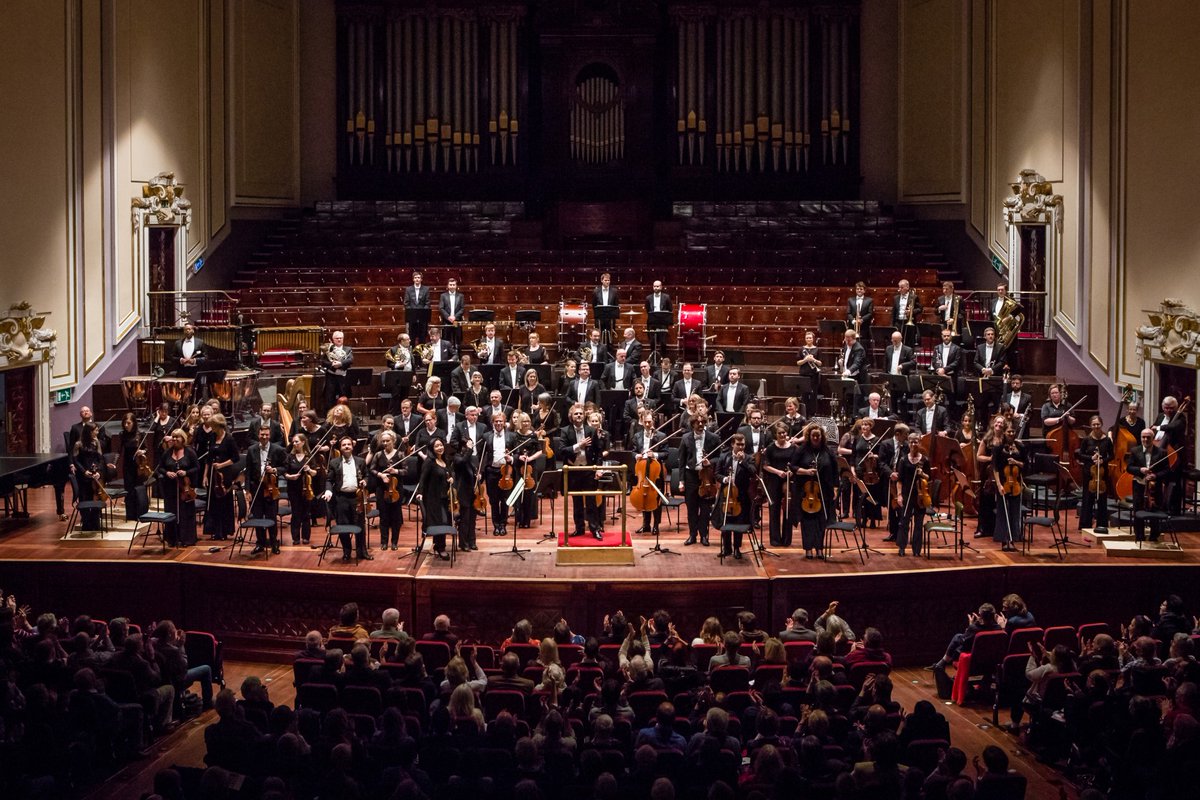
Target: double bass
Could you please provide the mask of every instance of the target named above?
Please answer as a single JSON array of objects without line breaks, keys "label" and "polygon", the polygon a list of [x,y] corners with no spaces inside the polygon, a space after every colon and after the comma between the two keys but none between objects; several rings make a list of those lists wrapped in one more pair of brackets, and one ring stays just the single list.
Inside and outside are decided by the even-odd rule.
[{"label": "double bass", "polygon": [[[1079,485],[1082,478],[1082,468],[1071,455],[1079,449],[1080,439],[1073,426],[1063,421],[1052,430],[1045,433],[1046,447],[1055,455],[1057,462],[1062,469],[1067,471],[1075,485]],[[1060,416],[1064,417],[1069,416],[1084,398],[1080,398]],[[1067,403],[1066,390],[1066,385],[1061,383],[1062,402]]]},{"label": "double bass", "polygon": [[[1132,431],[1120,424],[1121,419],[1127,416],[1128,404],[1138,401],[1138,395],[1131,385],[1127,385],[1123,393],[1117,419],[1110,429],[1113,446],[1113,461],[1108,465],[1109,482],[1118,498],[1127,501],[1132,495],[1132,478],[1125,470],[1126,457],[1131,450],[1138,445],[1138,440]],[[1128,476],[1129,480],[1124,480]]]}]

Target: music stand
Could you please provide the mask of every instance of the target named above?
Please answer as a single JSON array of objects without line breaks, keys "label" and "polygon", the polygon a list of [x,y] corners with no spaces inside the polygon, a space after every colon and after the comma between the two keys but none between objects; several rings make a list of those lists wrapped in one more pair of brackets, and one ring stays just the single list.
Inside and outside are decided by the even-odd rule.
[{"label": "music stand", "polygon": [[484,380],[484,384],[490,391],[499,388],[500,378],[500,374],[504,366],[497,364],[480,364],[477,368],[483,376]]},{"label": "music stand", "polygon": [[666,338],[672,323],[672,312],[666,311],[649,311],[647,315],[646,329],[648,334],[652,357],[652,363],[657,363],[663,355],[660,350],[665,350]]},{"label": "music stand", "polygon": [[[472,309],[467,312],[467,320],[470,322],[491,322],[495,320],[495,311],[490,309],[475,308],[477,309]],[[538,312],[540,320],[540,312]]]},{"label": "music stand", "polygon": [[823,319],[818,321],[818,331],[823,334],[840,338],[843,336],[847,328],[846,321],[837,319]]},{"label": "music stand", "polygon": [[623,411],[624,403],[630,396],[629,391],[622,389],[602,389],[600,393],[600,407],[604,412],[608,421],[607,428],[614,433],[623,433]]},{"label": "music stand", "polygon": [[782,379],[782,384],[784,392],[786,396],[798,397],[815,393],[817,388],[816,383],[816,379],[810,376],[788,375],[784,375]]},{"label": "music stand", "polygon": [[594,318],[596,327],[601,331],[602,340],[606,345],[611,343],[611,334],[614,327],[613,323],[616,321],[620,314],[620,307],[617,305],[597,305],[593,307],[594,309]]},{"label": "music stand", "polygon": [[731,412],[724,412],[716,411],[717,425],[717,435],[723,439],[730,434],[726,433],[732,423],[733,430],[737,430],[738,422],[744,417],[741,413]]},{"label": "music stand", "polygon": [[910,388],[913,394],[920,395],[927,390],[932,390],[936,395],[939,388],[948,396],[953,397],[954,388],[951,377],[932,374],[925,374],[919,373],[910,377]]},{"label": "music stand", "polygon": [[870,328],[870,337],[873,343],[877,343],[880,348],[883,348],[890,344],[891,335],[895,328],[890,326],[872,325]]},{"label": "music stand", "polygon": [[[524,329],[531,329],[537,324],[541,322],[542,312],[537,309],[520,309],[515,311],[514,318],[517,324]],[[491,312],[494,318],[494,312]]]},{"label": "music stand", "polygon": [[930,339],[941,342],[941,331],[944,329],[941,323],[918,322],[916,324],[919,334],[922,339]]},{"label": "music stand", "polygon": [[538,380],[547,391],[550,391],[552,376],[552,365],[548,363],[530,364],[526,369],[531,368],[535,370],[538,376]]},{"label": "music stand", "polygon": [[977,415],[981,411],[988,413],[990,400],[994,399],[997,403],[1004,384],[1002,377],[997,375],[989,377],[958,378],[958,396],[973,398]]},{"label": "music stand", "polygon": [[854,406],[854,398],[858,389],[858,382],[850,378],[826,377],[822,381],[824,385],[826,394],[831,397],[838,399],[842,409],[857,410]]},{"label": "music stand", "polygon": [[[551,514],[550,529],[534,544],[541,544],[547,541],[557,541],[560,532],[555,530],[555,505],[554,501],[558,492],[557,488],[562,478],[562,470],[547,470],[543,472],[538,481],[534,491],[538,498],[549,498],[551,502]],[[562,533],[566,533],[565,529]]]}]

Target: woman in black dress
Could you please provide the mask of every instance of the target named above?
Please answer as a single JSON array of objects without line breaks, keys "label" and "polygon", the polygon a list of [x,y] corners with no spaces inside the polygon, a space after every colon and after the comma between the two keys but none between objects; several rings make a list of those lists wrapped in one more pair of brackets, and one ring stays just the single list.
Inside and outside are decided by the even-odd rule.
[{"label": "woman in black dress", "polygon": [[126,492],[125,503],[125,515],[127,520],[136,520],[149,510],[149,501],[144,480],[139,477],[137,459],[139,454],[148,458],[146,451],[142,449],[143,437],[138,433],[136,417],[132,412],[126,412],[122,420],[122,427],[120,438],[123,485]]},{"label": "woman in black dress", "polygon": [[535,332],[531,332],[528,337],[529,345],[526,352],[527,363],[532,365],[545,363],[548,361],[546,349],[541,345],[539,335]]},{"label": "woman in black dress", "polygon": [[197,538],[195,488],[199,485],[201,470],[195,451],[188,445],[188,437],[184,429],[176,429],[167,438],[168,446],[160,459],[156,472],[158,480],[158,490],[163,502],[163,510],[176,515],[176,523],[164,526],[164,536],[168,545],[173,547],[195,545]]},{"label": "woman in black dress", "polygon": [[[77,483],[77,501],[91,501],[97,499],[104,484],[106,467],[104,457],[99,444],[99,430],[95,423],[89,422],[83,425],[79,441],[75,443],[72,454],[72,462]],[[101,531],[101,511],[93,509],[80,511],[80,526],[83,531]]]},{"label": "woman in black dress", "polygon": [[991,473],[992,456],[993,450],[1005,442],[1005,431],[1009,424],[1003,414],[997,414],[991,420],[987,434],[979,439],[975,452],[977,462],[976,471],[980,477],[977,525],[975,533],[976,538],[994,537],[998,495],[996,485]]},{"label": "woman in black dress", "polygon": [[464,409],[472,406],[483,409],[488,403],[488,399],[489,391],[483,383],[483,374],[479,371],[473,371],[470,376],[470,386],[462,400]]},{"label": "woman in black dress", "polygon": [[423,415],[430,411],[436,412],[445,408],[447,399],[441,388],[441,379],[436,376],[430,376],[427,380],[423,391],[419,397],[417,405],[417,412]]},{"label": "woman in black dress", "polygon": [[[819,424],[810,424],[804,431],[804,439],[797,458],[797,493],[800,504],[800,522],[802,541],[807,558],[822,558],[826,523],[836,515],[835,498],[837,467],[833,454],[827,449],[824,431]],[[813,510],[805,510],[804,505],[810,494],[820,507]]]},{"label": "woman in black dress", "polygon": [[[291,543],[294,546],[309,544],[311,533],[311,522],[310,513],[311,505],[319,487],[314,486],[313,481],[317,471],[309,462],[310,452],[306,435],[301,431],[291,437],[291,443],[284,469],[288,492],[288,498],[292,511],[290,519]],[[306,492],[304,476],[308,475],[308,487]]]},{"label": "woman in black dress", "polygon": [[774,440],[764,450],[762,459],[763,479],[770,499],[769,508],[769,542],[772,547],[784,547],[791,546],[794,527],[797,517],[798,504],[794,479],[790,477],[790,472],[797,464],[799,451],[789,438],[788,428],[780,421],[773,426]]},{"label": "woman in black dress", "polygon": [[526,464],[530,464],[532,482],[527,481],[520,500],[515,508],[518,528],[530,528],[532,522],[537,516],[537,498],[535,489],[545,466],[545,461],[542,442],[533,427],[530,415],[523,412],[516,412],[513,416],[513,423],[516,434],[516,444],[513,450],[515,475],[513,479],[522,479],[526,473]]},{"label": "woman in black dress", "polygon": [[[875,528],[875,523],[882,520],[882,509],[886,501],[886,485],[879,477],[878,463],[879,449],[882,443],[879,436],[873,432],[874,422],[869,418],[863,418],[860,422],[860,435],[855,439],[851,464],[855,487],[857,506],[855,510],[856,521],[869,522]],[[857,483],[868,474],[872,458],[876,462],[874,482],[865,482],[868,490],[865,494]]]},{"label": "woman in black dress", "polygon": [[402,495],[394,500],[388,500],[391,479],[395,477],[397,484],[397,491],[400,491],[401,476],[404,468],[400,463],[404,457],[402,452],[396,448],[396,437],[394,431],[386,430],[380,433],[381,447],[367,466],[376,480],[376,507],[379,512],[379,524],[382,550],[390,549],[394,551],[398,549],[399,530],[403,523],[402,507],[405,499]]},{"label": "woman in black dress", "polygon": [[[432,454],[425,462],[422,470],[415,499],[421,503],[423,514],[423,525],[426,530],[435,526],[447,526],[452,525],[449,503],[450,473],[445,458],[445,441],[438,436],[432,439],[430,450]],[[437,558],[449,561],[449,556],[445,551],[445,535],[434,535],[434,553]],[[471,502],[468,497],[464,502]]]},{"label": "woman in black dress", "polygon": [[232,435],[228,434],[226,419],[222,414],[213,414],[209,422],[213,432],[213,437],[209,445],[207,462],[208,482],[207,504],[204,522],[204,532],[215,540],[226,540],[233,532],[236,524],[234,506],[234,492],[233,481],[238,472],[240,453]]},{"label": "woman in black dress", "polygon": [[546,392],[545,387],[539,382],[538,373],[533,369],[527,369],[524,375],[524,381],[519,393],[519,409],[525,412],[530,412],[536,405],[540,396]]},{"label": "woman in black dress", "polygon": [[356,454],[361,451],[365,438],[355,423],[353,414],[347,405],[339,404],[332,407],[327,414],[325,431],[328,435],[326,443],[331,445],[331,451],[337,451],[337,444],[344,437],[350,437],[354,442],[354,450]]},{"label": "woman in black dress", "polygon": [[565,396],[570,386],[571,382],[578,377],[577,370],[577,366],[578,362],[573,358],[569,358],[565,361],[563,374],[559,377],[555,386],[555,394],[559,396]]}]

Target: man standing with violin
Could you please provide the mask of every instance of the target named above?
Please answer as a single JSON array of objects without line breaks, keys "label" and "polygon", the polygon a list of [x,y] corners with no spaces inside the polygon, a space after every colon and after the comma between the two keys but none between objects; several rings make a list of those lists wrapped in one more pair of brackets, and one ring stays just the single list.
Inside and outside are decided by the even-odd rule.
[{"label": "man standing with violin", "polygon": [[1104,433],[1102,419],[1098,415],[1090,417],[1089,426],[1089,435],[1081,440],[1081,444],[1075,455],[1084,472],[1083,493],[1079,516],[1080,529],[1095,526],[1094,533],[1107,533],[1108,513],[1107,503],[1110,492],[1108,484],[1109,474],[1109,465],[1113,458],[1113,443]]},{"label": "man standing with violin", "polygon": [[[367,471],[364,459],[354,455],[355,440],[348,436],[343,436],[338,443],[340,456],[332,460],[328,468],[326,490],[322,497],[327,502],[333,500],[333,515],[337,525],[357,525],[359,530],[355,537],[355,546],[359,559],[374,560],[366,548],[365,519],[359,519],[359,490],[365,492]],[[340,534],[340,541],[343,551],[342,562],[350,562],[351,546],[349,534]]]},{"label": "man standing with violin", "polygon": [[474,504],[478,475],[483,448],[482,442],[487,435],[487,428],[478,419],[479,409],[472,405],[466,409],[467,421],[461,424],[453,435],[456,442],[452,478],[459,503],[459,515],[456,521],[460,548],[465,551],[478,550],[476,542],[476,525],[477,513]]},{"label": "man standing with violin", "polygon": [[[644,407],[639,413],[639,427],[631,434],[631,448],[636,459],[635,467],[636,481],[630,495],[637,498],[640,493],[634,494],[641,486],[644,474],[660,491],[664,491],[664,463],[667,452],[665,441],[667,436],[655,429],[653,411]],[[648,494],[654,494],[654,498],[639,499],[635,506],[641,505],[654,510],[642,510],[642,526],[634,533],[641,534],[658,533],[662,515],[661,499],[651,487]]]},{"label": "man standing with violin", "polygon": [[505,411],[491,414],[491,429],[484,441],[486,466],[484,477],[486,481],[492,519],[492,536],[502,536],[507,534],[507,527],[509,506],[506,501],[514,485],[513,470],[513,451],[516,445],[516,435],[506,428],[507,418]]},{"label": "man standing with violin", "polygon": [[715,477],[715,467],[712,460],[720,446],[720,441],[716,434],[706,429],[707,417],[703,413],[690,417],[691,429],[683,434],[679,449],[679,461],[683,479],[678,488],[685,493],[685,501],[688,512],[689,534],[684,546],[695,545],[698,539],[705,546],[709,545],[709,526],[713,503],[717,488]]},{"label": "man standing with violin", "polygon": [[[900,461],[907,457],[909,428],[905,423],[897,423],[892,430],[892,437],[886,440],[879,445],[880,460],[878,466],[882,480],[887,482],[889,498],[895,498],[895,492],[892,488],[892,476],[898,472]],[[900,520],[900,510],[889,502],[888,535],[883,541],[888,542],[893,542],[898,540]]]},{"label": "man standing with violin", "polygon": [[[1185,439],[1187,431],[1187,421],[1181,410],[1179,402],[1174,396],[1167,395],[1161,402],[1162,413],[1155,425],[1150,429],[1154,432],[1154,441],[1156,446],[1162,449],[1167,457],[1169,468],[1162,480],[1162,495],[1166,512],[1171,515],[1179,515],[1182,510],[1183,479],[1185,463]],[[1176,455],[1171,458],[1172,450]]]},{"label": "man standing with violin", "polygon": [[[1159,486],[1170,470],[1165,451],[1154,444],[1154,431],[1150,428],[1145,428],[1140,433],[1139,445],[1132,448],[1126,457],[1126,472],[1134,477],[1133,490],[1133,504],[1134,512],[1152,510],[1159,502],[1160,495]],[[1145,538],[1145,522],[1138,519],[1135,513],[1134,522],[1135,539],[1140,542]],[[1157,528],[1151,540],[1157,541]]]},{"label": "man standing with violin", "polygon": [[740,531],[731,534],[721,529],[730,524],[750,525],[751,513],[750,490],[756,474],[754,463],[746,454],[746,442],[744,436],[739,433],[732,436],[730,451],[722,455],[717,466],[717,473],[721,482],[721,489],[717,497],[712,517],[721,534],[721,549],[719,554],[723,557],[732,554],[738,561],[743,558],[741,547],[744,534]]},{"label": "man standing with violin", "polygon": [[[271,441],[272,429],[265,425],[258,428],[256,441],[247,449],[245,470],[247,487],[253,491],[253,501],[250,512],[251,517],[275,521],[277,517],[279,498],[278,478],[287,461],[287,453],[282,446]],[[269,528],[269,534],[261,528],[256,528],[257,542],[251,554],[262,553],[269,544],[273,554],[280,554],[280,539],[277,524]]]}]

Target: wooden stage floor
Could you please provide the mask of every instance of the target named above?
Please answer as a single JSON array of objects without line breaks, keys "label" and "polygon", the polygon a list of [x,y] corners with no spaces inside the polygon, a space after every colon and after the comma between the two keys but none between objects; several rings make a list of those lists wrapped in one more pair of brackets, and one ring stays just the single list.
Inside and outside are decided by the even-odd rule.
[{"label": "wooden stage floor", "polygon": [[[751,558],[717,560],[717,534],[709,547],[683,545],[686,533],[664,524],[662,544],[680,555],[648,555],[654,536],[633,535],[634,566],[557,566],[554,540],[538,543],[549,526],[548,514],[536,528],[517,531],[524,561],[509,553],[512,537],[479,536],[480,551],[459,555],[454,565],[425,555],[417,568],[405,551],[416,542],[411,521],[401,530],[401,550],[384,552],[373,542],[374,561],[343,564],[337,549],[318,567],[316,549],[284,545],[279,556],[230,555],[208,542],[163,553],[157,547],[127,551],[129,537],[64,541],[65,524],[56,518],[50,489],[30,491],[31,520],[0,520],[0,585],[41,609],[106,617],[127,614],[141,621],[170,618],[191,628],[216,632],[243,659],[270,659],[291,651],[309,628],[332,624],[342,603],[357,600],[368,620],[378,620],[384,608],[397,607],[412,629],[428,630],[435,614],[448,613],[472,641],[499,642],[517,619],[527,616],[542,635],[564,616],[581,631],[597,632],[605,615],[620,609],[633,616],[668,608],[682,631],[698,630],[705,617],[716,614],[728,626],[739,610],[752,609],[765,629],[778,631],[796,606],[805,607],[815,617],[835,598],[856,631],[879,625],[908,665],[927,663],[938,655],[947,635],[962,627],[965,613],[985,601],[996,603],[1009,591],[1025,595],[1041,624],[1077,624],[1100,620],[1116,625],[1136,613],[1152,612],[1168,591],[1189,595],[1200,585],[1200,549],[1192,546],[1193,533],[1180,535],[1184,549],[1171,558],[1113,557],[1070,521],[1070,539],[1092,547],[1073,547],[1062,561],[1050,545],[1048,531],[1039,531],[1031,554],[1003,553],[995,542],[971,539],[975,520],[968,520],[968,541],[979,549],[959,559],[950,548],[935,550],[933,558],[899,557],[894,546],[884,545],[885,528],[868,529],[868,542],[880,551],[861,564],[857,552],[837,553],[831,561],[805,560],[802,548],[782,549],[759,565]],[[640,515],[630,518],[631,531],[640,525]],[[323,527],[313,537],[323,541]]]}]

